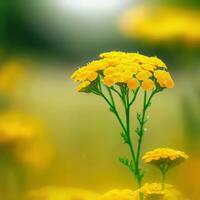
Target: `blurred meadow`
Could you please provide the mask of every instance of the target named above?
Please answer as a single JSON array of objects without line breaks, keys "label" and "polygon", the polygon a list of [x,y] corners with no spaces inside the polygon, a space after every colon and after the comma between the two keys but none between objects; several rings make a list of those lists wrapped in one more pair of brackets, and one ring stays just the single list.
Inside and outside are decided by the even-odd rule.
[{"label": "blurred meadow", "polygon": [[[150,1],[128,0],[46,0],[42,1],[14,0],[1,0],[0,5],[0,112],[0,200],[70,200],[71,193],[75,195],[82,194],[89,197],[83,198],[74,196],[73,200],[81,200],[94,199],[96,195],[114,189],[136,189],[136,183],[126,168],[120,165],[118,159],[119,155],[129,155],[128,149],[123,144],[120,137],[120,128],[114,117],[110,114],[109,109],[102,100],[93,95],[78,92],[70,77],[74,70],[88,62],[97,58],[100,53],[114,50],[118,51],[137,52],[150,56],[158,56],[167,64],[175,82],[175,89],[167,90],[164,94],[156,96],[149,111],[150,118],[147,126],[148,130],[143,143],[143,152],[159,147],[169,147],[182,150],[188,153],[190,158],[186,163],[170,172],[167,182],[174,185],[190,200],[196,200],[200,198],[200,98],[200,2],[196,0],[154,0]],[[147,181],[159,181],[159,170],[153,169],[147,169],[149,174]],[[134,109],[139,110],[140,98]]]}]

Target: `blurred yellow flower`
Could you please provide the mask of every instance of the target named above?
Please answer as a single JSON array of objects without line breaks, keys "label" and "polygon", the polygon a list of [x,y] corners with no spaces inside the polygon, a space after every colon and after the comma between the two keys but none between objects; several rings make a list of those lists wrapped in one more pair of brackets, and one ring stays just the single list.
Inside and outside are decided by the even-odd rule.
[{"label": "blurred yellow flower", "polygon": [[157,183],[147,183],[145,184],[137,191],[140,192],[144,195],[144,199],[147,200],[163,200],[164,194],[164,190],[163,192],[161,184]]},{"label": "blurred yellow flower", "polygon": [[83,189],[69,188],[50,187],[46,187],[35,191],[30,192],[28,195],[28,199],[31,200],[97,200],[99,196],[97,193],[89,191]]},{"label": "blurred yellow flower", "polygon": [[139,200],[139,198],[138,193],[135,192],[131,190],[127,189],[119,190],[120,189],[116,189],[112,190],[108,192],[107,192],[98,199],[101,200]]},{"label": "blurred yellow flower", "polygon": [[154,165],[159,167],[164,164],[166,164],[170,167],[172,167],[179,164],[187,159],[188,159],[188,155],[185,154],[185,152],[175,150],[167,148],[159,148],[152,151],[147,152],[142,158],[143,159],[145,163]]},{"label": "blurred yellow flower", "polygon": [[31,138],[37,130],[35,129],[38,129],[38,124],[35,123],[37,122],[33,122],[33,120],[25,115],[21,114],[22,113],[10,112],[6,112],[0,115],[0,144],[11,143],[15,142],[14,143],[18,142],[22,140],[26,140]]},{"label": "blurred yellow flower", "polygon": [[145,183],[141,188],[137,190],[137,193],[143,193],[144,197],[144,200],[186,200],[181,193],[181,192],[176,189],[171,185],[169,184],[165,184],[165,188],[163,191],[162,186],[160,183]]},{"label": "blurred yellow flower", "polygon": [[15,60],[12,60],[5,62],[1,68],[0,69],[0,93],[6,94],[11,92],[16,88],[17,84],[21,78],[23,73],[22,63],[19,61]]},{"label": "blurred yellow flower", "polygon": [[124,13],[120,19],[119,25],[122,32],[126,35],[130,37],[142,39],[154,42],[160,42],[181,41],[185,42],[190,45],[193,44],[200,44],[200,30],[199,26],[200,16],[199,12],[191,9],[177,7],[163,6],[153,6],[149,5],[144,5],[136,6],[130,9]]},{"label": "blurred yellow flower", "polygon": [[44,141],[40,138],[39,138],[34,141],[32,139],[30,142],[26,143],[22,143],[15,148],[14,154],[15,156],[20,162],[28,167],[39,170],[41,170],[45,169],[52,160],[53,153],[51,145]]},{"label": "blurred yellow flower", "polygon": [[15,159],[28,166],[36,168],[42,168],[48,164],[52,156],[52,152],[50,146],[47,142],[46,138],[44,139],[43,127],[39,121],[32,117],[28,115],[17,112],[11,111],[7,111],[7,112],[0,114],[0,146],[5,148]]}]

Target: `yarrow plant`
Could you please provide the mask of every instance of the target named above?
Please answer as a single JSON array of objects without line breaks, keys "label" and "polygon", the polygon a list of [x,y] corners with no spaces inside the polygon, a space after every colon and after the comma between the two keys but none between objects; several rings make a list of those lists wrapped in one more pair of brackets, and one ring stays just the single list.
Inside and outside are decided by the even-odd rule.
[{"label": "yarrow plant", "polygon": [[188,155],[185,154],[185,152],[173,150],[174,149],[164,148],[159,148],[152,151],[146,153],[142,158],[143,159],[145,163],[153,165],[159,168],[161,172],[162,176],[162,189],[164,189],[165,183],[165,177],[168,170],[178,165],[188,159]]},{"label": "yarrow plant", "polygon": [[[147,113],[148,108],[151,106],[151,102],[155,95],[163,91],[167,88],[174,88],[174,82],[170,74],[167,70],[166,64],[160,59],[156,57],[150,57],[137,53],[129,53],[114,51],[100,54],[100,59],[91,62],[86,65],[81,67],[72,74],[71,78],[76,82],[80,83],[77,89],[80,92],[91,93],[103,98],[108,105],[110,110],[115,116],[121,127],[122,131],[121,135],[124,143],[128,145],[131,157],[130,159],[124,158],[119,158],[120,162],[126,166],[132,172],[136,179],[139,187],[139,189],[142,185],[143,178],[145,173],[141,166],[141,151],[143,138],[146,130],[145,126],[148,120]],[[136,113],[136,117],[138,122],[138,126],[135,132],[137,136],[137,141],[133,141],[132,137],[133,131],[131,130],[130,109],[134,104],[139,94],[139,90],[143,97],[142,109],[141,113]],[[125,115],[119,112],[117,97],[119,98],[123,106]],[[148,156],[146,154],[143,159],[146,161]],[[144,199],[141,194],[141,199]]]}]

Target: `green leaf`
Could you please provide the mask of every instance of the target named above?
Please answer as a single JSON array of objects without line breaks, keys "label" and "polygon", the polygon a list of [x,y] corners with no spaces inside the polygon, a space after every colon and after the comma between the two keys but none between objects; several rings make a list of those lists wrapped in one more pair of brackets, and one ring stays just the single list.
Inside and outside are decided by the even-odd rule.
[{"label": "green leaf", "polygon": [[111,107],[109,108],[110,112],[114,112],[114,109]]},{"label": "green leaf", "polygon": [[141,123],[141,114],[139,113],[137,113],[137,118],[140,123]]},{"label": "green leaf", "polygon": [[140,127],[137,127],[135,132],[136,132],[139,137],[141,134],[141,133],[140,129],[141,131]]},{"label": "green leaf", "polygon": [[129,160],[127,158],[123,157],[119,157],[119,161],[124,165],[128,167],[129,167]]},{"label": "green leaf", "polygon": [[121,134],[122,139],[123,137],[123,142],[126,143],[130,142],[129,141],[127,134],[126,135],[123,131]]}]

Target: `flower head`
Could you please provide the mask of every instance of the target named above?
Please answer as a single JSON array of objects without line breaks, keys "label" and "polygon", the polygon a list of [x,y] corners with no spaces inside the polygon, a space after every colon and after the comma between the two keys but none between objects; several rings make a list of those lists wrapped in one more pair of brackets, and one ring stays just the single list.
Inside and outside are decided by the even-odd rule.
[{"label": "flower head", "polygon": [[150,57],[137,53],[129,53],[117,51],[113,51],[100,54],[100,59],[89,63],[87,65],[80,68],[72,74],[71,78],[76,82],[80,82],[78,89],[79,92],[90,92],[94,91],[98,92],[100,85],[103,84],[107,87],[120,86],[122,85],[126,87],[131,90],[135,90],[137,88],[141,86],[144,90],[148,91],[152,90],[156,87],[165,88],[171,88],[175,85],[170,75],[167,71],[167,66],[163,61],[156,57]]},{"label": "flower head", "polygon": [[152,90],[154,86],[154,82],[150,79],[147,79],[143,81],[142,84],[142,88],[147,91],[148,91]]},{"label": "flower head", "polygon": [[144,197],[145,200],[163,200],[164,194],[165,194],[163,190],[162,191],[162,187],[161,184],[157,183],[147,183],[143,185],[139,190],[139,192],[143,193]]},{"label": "flower head", "polygon": [[136,191],[139,193],[143,193],[144,197],[144,200],[185,200],[185,199],[181,193],[180,191],[179,191],[171,185],[169,184],[165,184],[165,188],[163,191],[162,186],[160,183],[145,183],[141,188]]},{"label": "flower head", "polygon": [[184,152],[171,149],[167,148],[159,148],[152,151],[147,152],[143,157],[142,159],[143,159],[145,163],[154,165],[158,167],[160,167],[164,164],[170,167],[172,167],[181,163],[187,159],[188,159],[188,154],[187,156]]},{"label": "flower head", "polygon": [[174,83],[169,73],[170,72],[168,72],[161,70],[156,70],[155,72],[154,70],[154,75],[157,80],[157,81],[161,87],[172,88],[174,87]]}]

